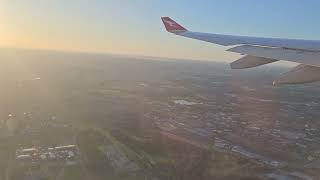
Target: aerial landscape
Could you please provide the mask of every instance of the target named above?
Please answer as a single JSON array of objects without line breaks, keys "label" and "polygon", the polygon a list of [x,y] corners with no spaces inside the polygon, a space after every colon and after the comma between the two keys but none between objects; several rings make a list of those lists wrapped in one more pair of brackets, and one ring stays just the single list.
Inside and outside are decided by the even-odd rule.
[{"label": "aerial landscape", "polygon": [[0,180],[320,180],[320,23],[320,0],[275,0],[261,1],[243,0],[239,1],[229,0],[176,1],[168,0],[52,0],[0,1]]},{"label": "aerial landscape", "polygon": [[142,179],[162,180],[177,179],[198,179],[202,180],[217,179],[301,179],[305,180],[316,179],[320,176],[320,147],[319,143],[320,138],[319,83],[291,86],[272,86],[272,78],[286,71],[286,67],[268,66],[251,70],[231,71],[227,63],[146,57],[134,57],[113,55],[18,49],[8,49],[2,48],[0,52],[1,69],[0,74],[0,114],[1,120],[0,179],[6,180],[27,179],[63,180]]}]

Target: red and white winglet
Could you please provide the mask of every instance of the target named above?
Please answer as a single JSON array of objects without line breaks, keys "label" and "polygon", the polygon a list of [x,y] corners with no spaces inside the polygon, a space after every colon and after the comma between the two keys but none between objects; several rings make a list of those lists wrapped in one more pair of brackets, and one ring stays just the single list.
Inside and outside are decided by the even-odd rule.
[{"label": "red and white winglet", "polygon": [[170,18],[168,17],[161,17],[162,20],[167,31],[173,33],[177,34],[182,32],[186,32],[188,30],[186,29],[182,26],[177,23]]}]

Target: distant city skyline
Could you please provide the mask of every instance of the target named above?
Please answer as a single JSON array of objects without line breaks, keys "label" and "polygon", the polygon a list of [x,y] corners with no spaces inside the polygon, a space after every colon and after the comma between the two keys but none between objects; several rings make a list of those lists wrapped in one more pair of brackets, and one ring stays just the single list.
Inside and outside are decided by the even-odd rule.
[{"label": "distant city skyline", "polygon": [[154,56],[178,58],[203,59],[230,62],[240,56],[226,51],[224,47],[182,38],[166,33],[160,20],[160,16],[170,16],[190,30],[197,31],[240,35],[305,39],[320,39],[320,26],[317,22],[320,16],[318,9],[320,2],[315,0],[302,1],[296,0],[273,0],[265,1],[249,0],[237,1],[227,0],[223,1],[215,0],[211,1],[207,0],[199,2],[188,0],[184,1],[156,0],[138,0],[134,1],[126,0],[117,1],[113,0],[71,0],[67,1],[59,0],[30,0],[26,1],[20,0],[0,0],[0,47],[33,48],[109,53],[120,54]]}]

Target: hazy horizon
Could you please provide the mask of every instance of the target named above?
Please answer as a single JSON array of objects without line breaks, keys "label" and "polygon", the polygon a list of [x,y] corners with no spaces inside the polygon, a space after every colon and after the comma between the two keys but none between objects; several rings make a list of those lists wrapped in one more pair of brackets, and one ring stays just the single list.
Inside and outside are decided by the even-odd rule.
[{"label": "hazy horizon", "polygon": [[288,1],[288,0],[261,2],[248,0],[239,2],[229,1],[203,1],[199,2],[187,1],[183,3],[166,0],[159,0],[149,1],[139,0],[134,2],[126,0],[121,2],[113,0],[104,1],[98,0],[87,1],[81,0],[74,0],[66,1],[58,0],[54,1],[46,0],[39,2],[35,0],[21,1],[0,1],[0,19],[1,23],[0,36],[0,45],[18,48],[37,48],[69,50],[123,54],[129,54],[151,56],[158,56],[178,58],[205,59],[213,59],[219,61],[228,61],[236,60],[240,55],[223,51],[227,48],[211,44],[177,37],[166,32],[160,19],[161,16],[170,16],[192,31],[208,32],[225,34],[302,39],[320,39],[320,27],[312,20],[320,14],[315,8],[319,6],[319,1],[308,1],[308,3],[301,3],[301,1]]},{"label": "hazy horizon", "polygon": [[[0,50],[9,50],[9,51],[13,50],[22,51],[20,50],[27,51],[31,51],[38,52],[36,51],[49,52],[63,53],[80,54],[96,55],[117,56],[121,57],[140,58],[146,58],[149,60],[166,60],[164,61],[171,60],[180,60],[204,62],[210,62],[228,64],[232,62],[232,60],[224,61],[216,59],[205,59],[197,58],[199,59],[185,57],[185,58],[172,57],[158,56],[154,56],[138,54],[125,54],[119,53],[101,52],[87,51],[75,50],[55,49],[35,48],[26,48],[6,47],[2,47],[4,46],[0,47]],[[283,67],[287,68],[289,67],[293,67],[297,65],[297,63],[284,61],[280,61],[272,63],[265,65],[265,66],[269,67],[270,66]],[[251,70],[255,68],[250,68]],[[238,70],[233,70],[236,71]]]}]

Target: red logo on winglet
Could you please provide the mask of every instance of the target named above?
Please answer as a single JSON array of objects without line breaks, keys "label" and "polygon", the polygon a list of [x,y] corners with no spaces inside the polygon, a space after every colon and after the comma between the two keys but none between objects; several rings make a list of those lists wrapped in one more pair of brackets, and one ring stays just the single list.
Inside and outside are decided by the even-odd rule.
[{"label": "red logo on winglet", "polygon": [[163,17],[161,18],[164,24],[167,31],[172,32],[180,32],[187,31],[186,29],[171,19],[172,18],[167,17]]}]

